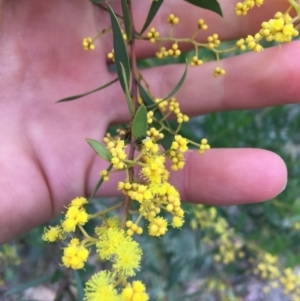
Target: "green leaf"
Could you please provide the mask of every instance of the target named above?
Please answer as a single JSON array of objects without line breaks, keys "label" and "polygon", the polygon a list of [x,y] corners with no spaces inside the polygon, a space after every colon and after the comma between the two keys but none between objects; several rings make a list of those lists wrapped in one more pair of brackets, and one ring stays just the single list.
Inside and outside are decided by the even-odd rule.
[{"label": "green leaf", "polygon": [[135,116],[134,115],[134,108],[131,96],[129,91],[129,87],[127,81],[125,73],[125,70],[122,64],[120,62],[122,72],[123,80],[124,78],[125,88],[125,93],[126,99],[128,106],[131,117]]},{"label": "green leaf", "polygon": [[[113,46],[117,72],[123,91],[125,92],[126,82],[128,83],[130,80],[130,66],[128,54],[127,49],[127,47],[123,38],[123,36],[120,25],[116,16],[109,4],[107,3],[108,8],[110,15],[112,27],[113,35]],[[126,81],[122,74],[122,70],[121,65],[122,64],[125,70],[126,77]]]},{"label": "green leaf", "polygon": [[80,276],[77,270],[74,270],[74,275],[76,283],[77,290],[78,294],[78,301],[82,301],[84,297],[84,291],[82,281]]},{"label": "green leaf", "polygon": [[11,295],[20,293],[24,291],[29,288],[40,285],[51,280],[53,274],[47,274],[43,276],[28,282],[27,283],[15,286],[11,289],[7,291],[4,295],[5,296],[9,296]]},{"label": "green leaf", "polygon": [[112,81],[95,89],[88,92],[82,93],[84,94],[79,94],[72,96],[61,99],[57,101],[57,103],[62,102],[74,100],[88,95],[98,91],[109,86],[114,83],[118,81],[119,79],[117,78]]},{"label": "green leaf", "polygon": [[128,42],[129,41],[131,41],[132,37],[132,24],[129,11],[128,6],[127,0],[122,0],[122,9],[124,21],[125,29],[126,34]]},{"label": "green leaf", "polygon": [[132,134],[135,139],[135,140],[139,140],[145,138],[147,131],[147,125],[148,127],[147,120],[147,110],[145,106],[143,105],[141,105],[137,111],[134,117],[132,125]]},{"label": "green leaf", "polygon": [[106,149],[106,147],[99,142],[93,139],[86,139],[86,140],[88,143],[94,150],[97,154],[105,160],[109,162],[111,161],[111,156],[110,152]]},{"label": "green leaf", "polygon": [[170,98],[178,91],[184,82],[186,77],[188,67],[188,63],[186,62],[185,70],[181,78],[177,84],[171,92],[163,99],[162,100],[162,101]]},{"label": "green leaf", "polygon": [[159,0],[157,1],[152,1],[152,3],[148,13],[147,17],[140,33],[141,36],[150,24],[155,16],[164,0]]},{"label": "green leaf", "polygon": [[222,10],[218,1],[216,0],[183,0],[190,3],[196,6],[206,9],[210,10],[218,14],[223,17],[223,15]]}]

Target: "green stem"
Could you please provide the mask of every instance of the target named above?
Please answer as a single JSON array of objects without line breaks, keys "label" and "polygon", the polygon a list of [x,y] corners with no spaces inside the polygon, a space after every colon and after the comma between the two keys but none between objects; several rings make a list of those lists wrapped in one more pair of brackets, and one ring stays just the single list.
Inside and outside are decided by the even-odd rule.
[{"label": "green stem", "polygon": [[109,212],[116,209],[120,207],[124,204],[124,201],[121,202],[109,208],[104,210],[91,215],[89,215],[89,220],[97,217],[103,216]]}]

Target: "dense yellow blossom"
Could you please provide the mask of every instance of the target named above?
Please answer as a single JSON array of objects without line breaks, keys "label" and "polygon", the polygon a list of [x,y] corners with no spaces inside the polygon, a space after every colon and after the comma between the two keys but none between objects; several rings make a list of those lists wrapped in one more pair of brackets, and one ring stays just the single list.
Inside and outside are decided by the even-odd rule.
[{"label": "dense yellow blossom", "polygon": [[152,219],[148,227],[149,233],[149,235],[154,236],[160,236],[165,234],[167,230],[167,226],[168,224],[167,220],[161,217],[157,217]]},{"label": "dense yellow blossom", "polygon": [[140,281],[133,281],[133,283],[132,284],[128,284],[128,286],[124,288],[122,292],[122,296],[124,301],[145,301],[149,300],[149,297],[146,291],[145,285]]},{"label": "dense yellow blossom", "polygon": [[120,226],[120,221],[118,215],[111,217],[104,220],[101,226],[95,228],[95,233],[100,237],[105,234],[106,231],[110,228],[119,228]]},{"label": "dense yellow blossom", "polygon": [[108,271],[103,270],[97,273],[92,276],[87,282],[85,286],[85,292],[84,301],[118,301],[122,301],[121,297],[118,293],[114,286],[114,282],[112,274]]},{"label": "dense yellow blossom", "polygon": [[70,242],[67,247],[64,248],[63,256],[62,259],[63,265],[67,267],[67,268],[78,269],[82,269],[84,266],[84,264],[88,258],[89,252],[84,246],[82,246],[77,238],[73,238]]},{"label": "dense yellow blossom", "polygon": [[62,239],[64,239],[65,236],[63,231],[60,226],[51,227],[51,226],[47,229],[47,228],[44,229],[44,233],[43,233],[42,238],[44,241],[53,242]]},{"label": "dense yellow blossom", "polygon": [[84,208],[81,209],[77,206],[70,206],[66,212],[64,221],[62,223],[62,227],[65,232],[74,232],[76,228],[77,225],[84,225],[88,220],[88,215]]},{"label": "dense yellow blossom", "polygon": [[122,275],[127,276],[131,276],[135,275],[135,270],[139,269],[142,252],[138,243],[133,240],[127,235],[123,229],[117,228],[109,228],[106,232],[102,234],[96,244],[97,251],[102,259],[107,259],[113,261],[113,267]]}]

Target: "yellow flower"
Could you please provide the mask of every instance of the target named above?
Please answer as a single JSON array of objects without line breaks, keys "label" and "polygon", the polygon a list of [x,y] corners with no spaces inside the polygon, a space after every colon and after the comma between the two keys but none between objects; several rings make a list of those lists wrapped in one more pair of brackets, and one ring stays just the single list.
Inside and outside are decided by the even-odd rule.
[{"label": "yellow flower", "polygon": [[137,242],[136,242],[132,240],[127,240],[129,241],[125,241],[119,245],[115,253],[113,268],[117,270],[121,274],[127,277],[130,276],[134,276],[135,274],[135,270],[139,269],[140,268],[140,264],[142,253],[142,251]]},{"label": "yellow flower", "polygon": [[160,236],[165,234],[167,230],[167,226],[168,224],[167,220],[161,217],[156,217],[158,218],[153,218],[150,223],[148,227],[149,235],[154,236]]},{"label": "yellow flower", "polygon": [[85,288],[85,292],[84,301],[121,301],[121,299],[113,285],[113,278],[110,272],[105,270],[97,273],[92,276],[87,282]]},{"label": "yellow flower", "polygon": [[161,183],[163,180],[167,179],[169,174],[164,165],[165,161],[165,157],[162,155],[155,155],[151,156],[146,156],[144,159],[146,167],[145,165],[141,170],[141,174],[152,183]]},{"label": "yellow flower", "polygon": [[109,228],[119,228],[120,226],[120,221],[118,215],[111,217],[105,220],[101,226],[95,228],[95,232],[99,237],[103,235]]},{"label": "yellow flower", "polygon": [[122,296],[124,301],[145,301],[149,300],[149,296],[148,295],[145,291],[145,285],[140,281],[133,281],[132,285],[130,284],[125,288],[124,288],[122,292]]},{"label": "yellow flower", "polygon": [[188,143],[186,139],[187,138],[184,138],[180,135],[175,135],[174,139],[176,140],[172,143],[171,148],[177,150],[177,149],[181,152],[183,153],[187,151],[188,150],[187,143]]},{"label": "yellow flower", "polygon": [[84,246],[81,246],[79,241],[77,238],[73,238],[70,242],[66,248],[64,248],[64,254],[62,258],[63,265],[67,267],[68,268],[76,269],[80,269],[84,267],[84,264],[88,258],[89,252]]},{"label": "yellow flower", "polygon": [[185,221],[181,218],[176,216],[174,216],[172,220],[172,226],[175,228],[181,228],[184,222]]},{"label": "yellow flower", "polygon": [[88,215],[84,208],[80,209],[78,206],[72,205],[68,208],[68,209],[65,216],[65,220],[62,223],[62,227],[65,232],[74,232],[76,228],[77,225],[84,225],[88,220]]},{"label": "yellow flower", "polygon": [[111,260],[113,263],[113,267],[121,274],[125,276],[131,276],[135,275],[134,270],[140,268],[140,262],[142,254],[140,247],[137,242],[133,241],[131,237],[127,236],[124,230],[119,228],[110,228],[101,236],[96,244],[97,250],[101,258]]},{"label": "yellow flower", "polygon": [[62,229],[58,226],[52,227],[50,225],[49,229],[45,228],[44,231],[44,235],[43,233],[42,238],[44,241],[53,242],[57,240],[63,239],[64,238],[64,234]]},{"label": "yellow flower", "polygon": [[71,202],[71,206],[74,206],[79,208],[88,203],[87,199],[83,197],[78,197],[74,199]]}]

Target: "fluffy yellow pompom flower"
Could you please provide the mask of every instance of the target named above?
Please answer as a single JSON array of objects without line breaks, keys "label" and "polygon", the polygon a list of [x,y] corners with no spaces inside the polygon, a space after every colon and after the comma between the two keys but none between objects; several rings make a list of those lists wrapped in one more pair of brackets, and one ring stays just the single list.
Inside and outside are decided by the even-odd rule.
[{"label": "fluffy yellow pompom flower", "polygon": [[85,288],[85,292],[84,301],[121,301],[121,299],[117,292],[117,291],[114,287],[111,273],[108,271],[100,271],[92,276],[87,282]]},{"label": "fluffy yellow pompom flower", "polygon": [[68,246],[64,249],[64,254],[62,258],[63,265],[67,267],[68,268],[76,269],[80,269],[84,267],[84,264],[88,258],[89,252],[84,246],[81,246],[79,241],[77,238],[73,238],[70,242]]},{"label": "fluffy yellow pompom flower", "polygon": [[77,225],[84,225],[88,220],[88,216],[87,212],[83,209],[78,208],[80,207],[74,206],[70,206],[67,211],[65,217],[65,219],[62,223],[62,227],[65,232],[74,232],[75,230]]},{"label": "fluffy yellow pompom flower", "polygon": [[134,241],[131,237],[127,236],[124,230],[119,228],[110,228],[101,236],[96,244],[97,250],[101,258],[111,260],[113,263],[113,268],[117,270],[121,274],[125,276],[131,276],[135,275],[135,269],[139,269],[141,260],[142,252],[138,243]]},{"label": "fluffy yellow pompom flower", "polygon": [[127,276],[125,277],[134,276],[135,274],[135,270],[137,270],[140,268],[140,264],[142,253],[142,251],[139,246],[138,243],[133,240],[128,240],[120,244],[116,250],[115,255],[113,267],[116,270],[121,274]]},{"label": "fluffy yellow pompom flower", "polygon": [[83,197],[77,197],[71,201],[71,206],[74,206],[79,208],[88,203],[87,199]]},{"label": "fluffy yellow pompom flower", "polygon": [[149,296],[148,295],[145,291],[145,285],[140,281],[133,281],[132,285],[129,284],[126,288],[123,289],[122,294],[124,301],[145,301],[149,300]]},{"label": "fluffy yellow pompom flower", "polygon": [[172,220],[172,224],[173,228],[181,228],[184,223],[184,222],[183,218],[176,216],[174,216]]},{"label": "fluffy yellow pompom flower", "polygon": [[54,226],[56,227],[49,227],[49,229],[45,228],[44,231],[44,235],[43,233],[42,238],[44,241],[53,242],[64,238],[64,234],[62,229],[58,226]]}]

